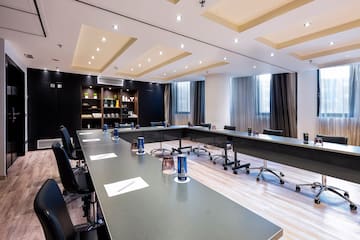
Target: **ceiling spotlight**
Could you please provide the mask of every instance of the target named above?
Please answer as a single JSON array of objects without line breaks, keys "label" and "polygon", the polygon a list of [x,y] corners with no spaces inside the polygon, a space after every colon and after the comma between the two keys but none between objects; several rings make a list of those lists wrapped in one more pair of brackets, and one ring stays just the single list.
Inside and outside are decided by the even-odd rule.
[{"label": "ceiling spotlight", "polygon": [[168,74],[164,73],[162,74],[165,76]]},{"label": "ceiling spotlight", "polygon": [[161,51],[160,50],[159,55],[163,55],[163,52]]},{"label": "ceiling spotlight", "polygon": [[254,64],[253,69],[256,69],[258,67],[255,65]]},{"label": "ceiling spotlight", "polygon": [[63,45],[59,43],[59,44],[56,45],[60,48],[62,48]]},{"label": "ceiling spotlight", "polygon": [[141,68],[142,64],[140,63],[139,62],[138,67]]},{"label": "ceiling spotlight", "polygon": [[274,55],[273,51],[270,55],[272,58]]},{"label": "ceiling spotlight", "polygon": [[117,31],[118,29],[118,25],[117,24],[113,24],[113,30]]},{"label": "ceiling spotlight", "polygon": [[48,71],[47,68],[44,68],[44,71],[47,72]]},{"label": "ceiling spotlight", "polygon": [[178,72],[176,71],[178,70],[173,70],[174,73]]},{"label": "ceiling spotlight", "polygon": [[202,64],[202,61],[200,59],[199,64]]},{"label": "ceiling spotlight", "polygon": [[205,6],[205,2],[207,1],[203,0],[199,0],[199,3],[201,7],[204,7]]},{"label": "ceiling spotlight", "polygon": [[59,72],[60,71],[58,66],[57,68],[56,66],[56,71]]},{"label": "ceiling spotlight", "polygon": [[334,42],[332,40],[329,44],[330,46],[334,45]]},{"label": "ceiling spotlight", "polygon": [[89,88],[92,89],[92,86],[90,84]]},{"label": "ceiling spotlight", "polygon": [[96,50],[98,53],[100,50],[100,48],[97,47]]},{"label": "ceiling spotlight", "polygon": [[182,50],[184,48],[184,44],[182,44],[180,46]]},{"label": "ceiling spotlight", "polygon": [[101,40],[104,44],[106,42],[106,38],[104,37],[103,36]]},{"label": "ceiling spotlight", "polygon": [[110,88],[109,86],[109,90],[112,90],[111,86]]},{"label": "ceiling spotlight", "polygon": [[223,60],[226,61],[227,59],[227,57],[224,57]]},{"label": "ceiling spotlight", "polygon": [[151,58],[149,58],[148,57],[147,62],[151,62]]},{"label": "ceiling spotlight", "polygon": [[88,64],[91,65],[91,61],[88,61]]},{"label": "ceiling spotlight", "polygon": [[306,28],[310,26],[312,24],[308,21],[304,23],[304,27],[306,27]]},{"label": "ceiling spotlight", "polygon": [[177,22],[180,22],[182,19],[182,15],[178,14],[176,18]]},{"label": "ceiling spotlight", "polygon": [[134,71],[133,67],[132,69],[131,67],[130,71]]},{"label": "ceiling spotlight", "polygon": [[238,38],[235,38],[234,41],[234,43],[238,43]]},{"label": "ceiling spotlight", "polygon": [[90,58],[94,60],[96,58],[94,56],[90,56],[92,57]]},{"label": "ceiling spotlight", "polygon": [[185,69],[188,69],[188,66],[186,64]]}]

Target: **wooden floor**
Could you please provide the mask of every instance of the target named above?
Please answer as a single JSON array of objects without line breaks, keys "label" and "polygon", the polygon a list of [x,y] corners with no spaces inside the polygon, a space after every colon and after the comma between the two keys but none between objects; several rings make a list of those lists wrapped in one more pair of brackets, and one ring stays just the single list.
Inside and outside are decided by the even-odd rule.
[{"label": "wooden floor", "polygon": [[[240,171],[238,175],[234,175],[231,170],[223,171],[221,164],[214,165],[206,156],[200,157],[190,155],[188,165],[190,177],[204,184],[227,197],[285,229],[283,239],[360,239],[360,213],[350,211],[348,205],[345,201],[330,193],[326,193],[321,196],[321,205],[314,204],[313,200],[314,190],[307,188],[298,193],[294,191],[296,183],[319,181],[321,175],[310,172],[270,162],[269,165],[284,172],[286,183],[282,186],[272,176],[266,175],[266,181],[257,182],[255,178],[258,171],[254,170],[248,175]],[[49,178],[54,178],[59,182],[56,164],[52,150],[28,152],[25,156],[18,159],[8,172],[8,177],[0,182],[0,239],[44,239],[42,229],[33,210],[33,200],[36,193],[44,181]],[[353,201],[360,205],[360,185],[332,178],[328,178],[328,183],[348,190]],[[79,224],[84,222],[81,209],[81,201],[72,201],[68,206],[74,224]],[[262,160],[239,154],[238,157],[244,162],[250,162],[252,167],[262,165]],[[147,152],[159,146],[156,142],[145,146]],[[162,144],[165,147],[177,146],[177,141]],[[186,142],[182,145],[194,145],[194,143]],[[215,148],[210,151],[215,152],[222,152]]]}]

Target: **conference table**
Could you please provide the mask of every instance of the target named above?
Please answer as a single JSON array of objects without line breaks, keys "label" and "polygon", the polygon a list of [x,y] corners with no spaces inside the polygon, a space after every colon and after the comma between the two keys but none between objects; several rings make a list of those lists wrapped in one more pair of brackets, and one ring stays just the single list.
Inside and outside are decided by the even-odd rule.
[{"label": "conference table", "polygon": [[[114,140],[110,132],[104,133],[100,130],[79,130],[77,133],[104,218],[112,239],[131,240],[177,240],[192,239],[196,240],[241,239],[279,239],[284,231],[278,226],[193,179],[186,183],[175,182],[176,174],[170,175],[163,174],[161,170],[161,161],[147,154],[139,155],[131,151],[129,142],[136,136],[145,135],[146,141],[156,141],[160,139],[178,140],[186,136],[187,127],[183,126],[168,128],[144,128],[132,130],[120,130],[120,140]],[[110,186],[119,188],[110,192]],[[125,192],[126,188],[131,189]]]}]

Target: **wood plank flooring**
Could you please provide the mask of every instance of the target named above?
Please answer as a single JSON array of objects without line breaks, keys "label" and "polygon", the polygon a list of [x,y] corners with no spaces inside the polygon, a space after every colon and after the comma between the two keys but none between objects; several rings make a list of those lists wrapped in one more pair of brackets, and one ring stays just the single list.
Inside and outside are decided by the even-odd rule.
[{"label": "wood plank flooring", "polygon": [[[189,158],[189,176],[198,181],[285,229],[283,239],[360,239],[360,214],[356,212],[351,212],[347,203],[331,193],[327,193],[321,196],[321,205],[314,204],[313,200],[314,190],[304,187],[300,193],[294,191],[296,183],[320,181],[320,175],[315,173],[269,162],[268,166],[284,171],[286,183],[282,186],[271,175],[266,175],[266,181],[261,180],[258,183],[255,179],[257,171],[253,171],[248,175],[241,171],[236,176],[229,170],[224,172],[220,163],[215,166],[206,156],[198,157],[192,154]],[[37,191],[47,178],[54,178],[60,183],[54,156],[51,150],[40,151],[28,152],[25,156],[18,159],[8,172],[8,177],[0,182],[0,239],[44,239],[41,226],[33,210],[33,200]],[[332,178],[328,178],[328,183],[348,190],[353,201],[360,206],[360,185]],[[81,201],[77,200],[67,204],[74,224],[79,224],[85,221],[82,217]],[[238,158],[244,162],[250,162],[253,167],[262,165],[262,160],[239,154]],[[147,152],[160,146],[156,143],[144,145]],[[163,143],[164,147],[170,148],[178,145],[177,141]],[[185,141],[183,146],[197,144]],[[211,151],[215,153],[222,151],[213,147]]]}]

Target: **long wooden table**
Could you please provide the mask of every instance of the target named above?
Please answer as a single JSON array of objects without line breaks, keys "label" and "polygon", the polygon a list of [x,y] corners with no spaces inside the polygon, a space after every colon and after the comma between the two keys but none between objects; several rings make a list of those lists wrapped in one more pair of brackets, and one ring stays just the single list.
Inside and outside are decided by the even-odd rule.
[{"label": "long wooden table", "polygon": [[[78,131],[79,139],[106,223],[112,239],[131,240],[166,240],[170,239],[175,240],[192,239],[196,240],[241,239],[279,239],[282,235],[282,229],[269,221],[230,200],[193,179],[189,183],[181,184],[174,182],[175,175],[163,175],[161,171],[161,163],[158,159],[148,155],[139,156],[130,151],[130,144],[124,140],[113,141],[109,133],[105,134],[101,131],[90,130],[88,131]],[[140,134],[147,136],[153,136],[153,141],[165,137],[175,139],[186,137],[186,126],[166,129],[153,128],[134,130],[122,130],[120,136],[131,140]],[[148,187],[109,198],[103,185],[132,178],[141,177],[150,186]],[[91,155],[115,153],[116,157],[100,160],[90,160]],[[93,142],[88,142],[90,139],[97,139]],[[84,136],[84,132],[91,133]]]}]

